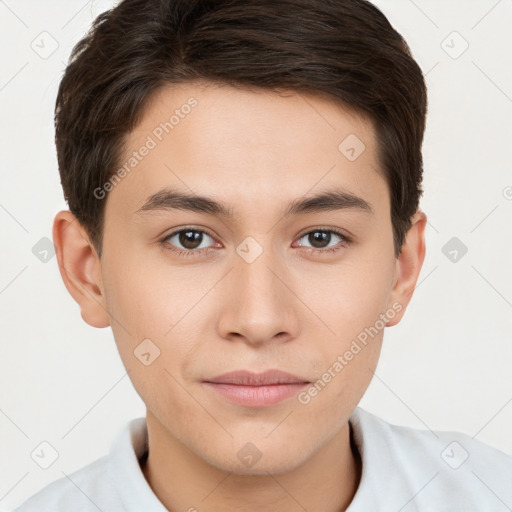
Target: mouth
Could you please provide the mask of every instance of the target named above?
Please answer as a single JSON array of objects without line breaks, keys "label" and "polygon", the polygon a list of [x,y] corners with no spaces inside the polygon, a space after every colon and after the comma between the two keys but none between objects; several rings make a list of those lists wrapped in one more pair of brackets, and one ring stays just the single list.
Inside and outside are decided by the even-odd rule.
[{"label": "mouth", "polygon": [[306,379],[278,370],[271,370],[261,373],[255,373],[242,370],[228,373],[203,381],[205,387],[233,403],[248,407],[266,407],[275,405],[295,395],[303,388],[312,383]]}]

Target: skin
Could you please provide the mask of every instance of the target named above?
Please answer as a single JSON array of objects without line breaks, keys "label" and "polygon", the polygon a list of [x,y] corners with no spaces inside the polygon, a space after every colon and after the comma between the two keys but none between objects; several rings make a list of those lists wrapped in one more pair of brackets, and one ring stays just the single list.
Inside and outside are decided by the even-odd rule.
[{"label": "skin", "polygon": [[[362,474],[358,451],[351,445],[348,419],[367,388],[377,365],[384,328],[306,405],[293,396],[271,407],[254,408],[235,405],[205,388],[201,381],[236,369],[260,372],[274,367],[316,382],[347,349],[358,335],[396,305],[394,318],[385,320],[388,327],[399,323],[413,294],[425,255],[425,214],[418,209],[399,258],[394,258],[389,189],[379,170],[373,125],[362,117],[319,95],[275,92],[196,83],[163,88],[150,100],[138,125],[127,137],[126,157],[141,146],[156,127],[192,96],[199,103],[106,197],[103,254],[99,259],[86,233],[69,211],[61,211],[55,217],[53,234],[60,271],[67,288],[80,307],[83,320],[96,328],[111,326],[119,352],[132,383],[146,405],[150,450],[143,472],[154,492],[169,510],[228,511],[344,511],[355,494]],[[135,213],[152,193],[166,187],[211,197],[228,205],[234,214],[232,219],[181,210]],[[369,202],[374,213],[344,209],[282,217],[288,202],[339,187]],[[190,226],[214,234],[205,234],[198,249],[188,249],[176,237],[162,241],[168,235]],[[367,148],[355,161],[349,161],[337,148],[349,134],[356,134]],[[161,355],[146,367],[133,352],[147,337],[159,348]],[[264,252],[250,264],[235,249],[248,237],[254,237]],[[348,245],[332,233],[330,241],[316,246],[308,233],[335,228],[352,237]],[[258,462],[248,468],[236,454],[249,441],[263,454]],[[188,252],[210,246],[213,251],[190,257],[171,252],[169,247]],[[322,253],[326,248],[339,247],[336,253]]]}]

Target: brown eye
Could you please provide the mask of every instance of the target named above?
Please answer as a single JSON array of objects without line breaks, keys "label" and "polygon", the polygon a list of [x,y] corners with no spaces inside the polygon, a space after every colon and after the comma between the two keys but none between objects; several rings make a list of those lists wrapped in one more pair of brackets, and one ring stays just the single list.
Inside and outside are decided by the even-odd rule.
[{"label": "brown eye", "polygon": [[[344,235],[334,230],[330,230],[316,229],[301,236],[300,240],[305,239],[312,249],[314,249],[327,252],[332,250],[337,245],[339,245],[340,241],[346,244],[351,241]],[[298,244],[303,247],[309,247],[303,243]],[[333,241],[335,245],[330,245]]]},{"label": "brown eye", "polygon": [[313,247],[318,248],[324,248],[328,245],[331,240],[332,236],[330,232],[315,231],[308,234],[307,237],[308,242],[312,244]]},{"label": "brown eye", "polygon": [[181,253],[188,253],[200,252],[212,245],[211,242],[208,246],[208,240],[213,238],[203,230],[189,228],[185,228],[174,232],[163,239],[162,243],[166,245],[169,249]]},{"label": "brown eye", "polygon": [[202,241],[203,237],[202,233],[196,231],[192,231],[186,230],[188,231],[181,231],[178,235],[178,240],[180,244],[184,247],[188,249],[197,249],[200,245]]}]

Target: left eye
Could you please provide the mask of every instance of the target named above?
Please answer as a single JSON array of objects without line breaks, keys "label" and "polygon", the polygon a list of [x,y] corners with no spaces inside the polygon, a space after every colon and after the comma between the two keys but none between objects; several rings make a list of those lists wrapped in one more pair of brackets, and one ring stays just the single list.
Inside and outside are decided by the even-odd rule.
[{"label": "left eye", "polygon": [[[308,242],[312,244],[312,249],[324,249],[333,247],[337,245],[331,246],[327,245],[333,240],[333,235],[342,241],[349,243],[349,238],[333,230],[321,230],[317,229],[309,232],[303,235],[299,240],[306,238]],[[301,242],[299,246],[304,246]]]}]

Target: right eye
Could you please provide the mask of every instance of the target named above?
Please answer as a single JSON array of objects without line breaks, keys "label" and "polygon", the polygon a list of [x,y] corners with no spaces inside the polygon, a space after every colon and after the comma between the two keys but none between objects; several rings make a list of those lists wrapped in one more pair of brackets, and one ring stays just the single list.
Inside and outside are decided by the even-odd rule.
[{"label": "right eye", "polygon": [[205,240],[205,236],[213,240],[213,237],[205,231],[190,227],[192,228],[185,228],[175,231],[161,240],[161,242],[166,249],[176,253],[179,255],[190,256],[200,255],[200,254],[210,251],[208,244],[204,244]]}]

